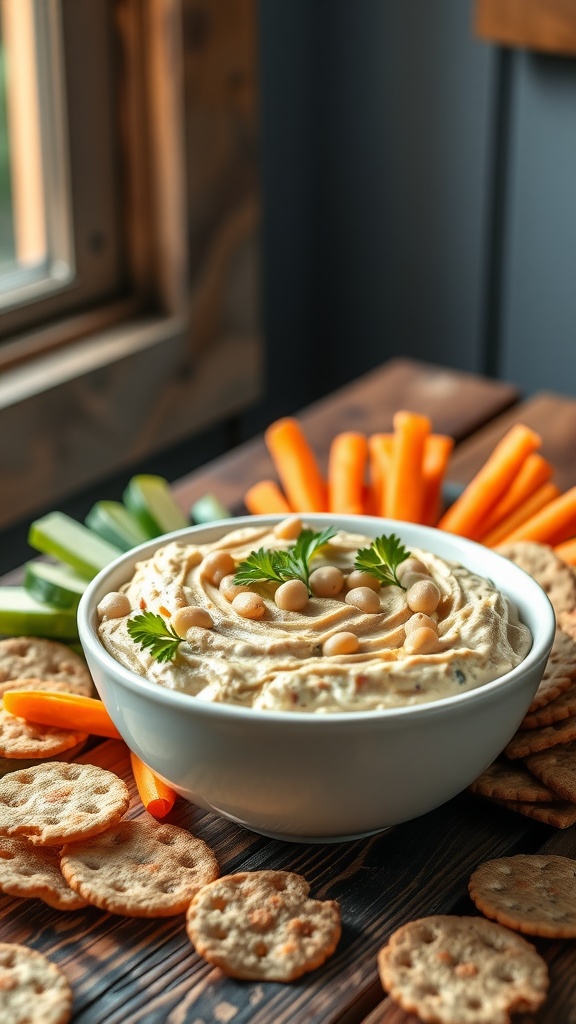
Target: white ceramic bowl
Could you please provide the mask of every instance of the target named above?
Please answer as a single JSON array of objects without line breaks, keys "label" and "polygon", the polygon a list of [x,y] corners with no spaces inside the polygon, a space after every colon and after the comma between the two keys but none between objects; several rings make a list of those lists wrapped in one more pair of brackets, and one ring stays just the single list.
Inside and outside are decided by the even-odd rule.
[{"label": "white ceramic bowl", "polygon": [[[523,663],[491,684],[431,703],[388,710],[326,714],[263,711],[203,701],[152,683],[120,665],[102,646],[97,634],[97,604],[106,593],[116,590],[131,577],[136,562],[151,555],[167,538],[151,541],[118,558],[91,582],[80,603],[78,618],[80,639],[98,691],[115,724],[131,749],[183,797],[260,833],[292,841],[327,842],[355,838],[393,826],[427,812],[462,791],[490,764],[515,732],[538,687],[549,654],[555,630],[554,612],[544,591],[523,570],[481,545],[431,528],[370,517],[338,517],[322,514],[303,515],[304,522],[319,530],[330,525],[371,536],[395,532],[407,547],[421,547],[491,579],[514,603],[533,636],[533,646]],[[254,516],[193,527],[170,534],[168,538],[210,543],[238,526],[278,522],[279,516]]]}]

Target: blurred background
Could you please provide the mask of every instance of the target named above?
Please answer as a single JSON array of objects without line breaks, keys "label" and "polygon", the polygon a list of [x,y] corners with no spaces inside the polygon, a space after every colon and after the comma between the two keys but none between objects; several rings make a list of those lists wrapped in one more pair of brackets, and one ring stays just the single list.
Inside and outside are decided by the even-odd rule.
[{"label": "blurred background", "polygon": [[0,570],[24,560],[29,519],[57,507],[81,518],[98,497],[118,498],[132,473],[151,470],[172,480],[258,432],[279,414],[292,413],[392,357],[408,357],[511,381],[526,395],[545,389],[576,395],[576,8],[560,0],[0,0]]}]

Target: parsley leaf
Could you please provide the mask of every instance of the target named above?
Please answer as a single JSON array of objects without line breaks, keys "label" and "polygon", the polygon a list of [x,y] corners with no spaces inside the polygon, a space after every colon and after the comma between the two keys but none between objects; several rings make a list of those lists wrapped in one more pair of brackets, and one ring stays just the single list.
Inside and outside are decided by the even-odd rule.
[{"label": "parsley leaf", "polygon": [[396,570],[399,565],[410,556],[410,552],[403,546],[400,540],[394,533],[388,537],[383,535],[375,539],[369,548],[360,549],[357,553],[354,565],[356,569],[367,572],[379,579],[383,585],[395,585],[405,589],[398,578]]},{"label": "parsley leaf", "polygon": [[294,545],[284,550],[270,550],[263,548],[253,552],[238,565],[234,578],[234,583],[240,585],[248,585],[265,581],[282,582],[292,579],[301,580],[309,590],[310,562],[320,549],[326,545],[336,532],[334,528],[330,527],[319,533],[307,528],[302,530]]},{"label": "parsley leaf", "polygon": [[135,642],[140,644],[142,649],[150,648],[151,655],[159,662],[166,662],[172,660],[176,655],[179,645],[183,640],[160,615],[148,611],[132,617],[128,620],[127,629],[130,636]]}]

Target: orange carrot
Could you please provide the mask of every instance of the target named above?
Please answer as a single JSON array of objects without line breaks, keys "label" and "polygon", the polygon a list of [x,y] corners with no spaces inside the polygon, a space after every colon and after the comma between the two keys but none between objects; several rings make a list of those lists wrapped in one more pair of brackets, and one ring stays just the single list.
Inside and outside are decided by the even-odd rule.
[{"label": "orange carrot", "polygon": [[423,507],[421,521],[424,525],[435,525],[441,513],[441,491],[449,459],[454,446],[454,440],[451,436],[438,434],[430,434],[425,441],[422,470],[424,482]]},{"label": "orange carrot", "polygon": [[36,723],[89,733],[95,735],[118,739],[122,738],[114,725],[101,700],[73,694],[47,691],[19,690],[15,689],[4,693],[3,704],[5,710],[14,715]]},{"label": "orange carrot", "polygon": [[131,767],[141,801],[145,809],[156,818],[161,818],[166,816],[172,808],[176,799],[176,793],[155,774],[134,752],[130,751]]},{"label": "orange carrot", "polygon": [[327,510],[327,485],[320,471],[314,454],[300,425],[295,418],[285,417],[274,422],[265,431],[265,442],[276,469],[287,500],[293,510],[299,512],[314,511],[321,512]]},{"label": "orange carrot", "polygon": [[423,462],[424,446],[431,429],[431,424],[428,417],[407,411],[398,411],[393,416],[394,434],[394,442],[386,493],[386,515],[391,518],[412,522],[421,522],[424,491]]},{"label": "orange carrot", "polygon": [[484,464],[456,501],[444,514],[437,525],[441,529],[475,539],[482,528],[483,520],[508,489],[526,458],[541,445],[541,439],[537,433],[523,424],[515,424],[504,436],[496,446]]},{"label": "orange carrot", "polygon": [[565,562],[570,565],[576,565],[576,537],[573,537],[555,546],[555,553]]},{"label": "orange carrot", "polygon": [[276,481],[266,479],[258,482],[248,489],[244,496],[244,502],[250,514],[269,514],[274,513],[289,514],[291,509]]},{"label": "orange carrot", "polygon": [[341,514],[363,514],[365,510],[364,503],[364,481],[368,452],[366,436],[361,432],[348,431],[337,434],[333,439],[330,446],[328,468],[328,507],[330,512]]},{"label": "orange carrot", "polygon": [[494,547],[498,545],[511,533],[531,518],[534,514],[554,500],[561,494],[560,490],[554,483],[546,482],[515,509],[511,511],[507,517],[496,525],[493,530],[483,536],[481,541],[485,546]]},{"label": "orange carrot", "polygon": [[556,546],[576,535],[576,485],[546,505],[515,530],[510,533],[502,540],[506,543],[521,540],[529,540],[545,544]]},{"label": "orange carrot", "polygon": [[553,470],[550,462],[537,452],[532,452],[525,460],[507,491],[487,515],[482,525],[482,531],[479,536],[481,540],[489,533],[516,508],[520,506],[526,499],[545,483],[551,479]]},{"label": "orange carrot", "polygon": [[376,433],[369,436],[368,441],[369,473],[369,484],[366,499],[366,509],[369,514],[379,516],[385,516],[386,512],[385,500],[386,488],[386,483],[389,473],[394,441],[393,433]]}]

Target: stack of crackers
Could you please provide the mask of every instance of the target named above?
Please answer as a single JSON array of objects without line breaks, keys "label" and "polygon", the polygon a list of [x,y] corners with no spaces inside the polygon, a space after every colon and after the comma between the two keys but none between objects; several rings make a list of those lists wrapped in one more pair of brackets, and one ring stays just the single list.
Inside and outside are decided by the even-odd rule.
[{"label": "stack of crackers", "polygon": [[576,573],[557,556],[551,547],[533,542],[518,542],[500,547],[498,551],[512,560],[536,579],[547,593],[556,613],[557,627],[551,654],[538,690],[519,728],[499,758],[470,786],[472,792],[532,818],[563,829],[576,823]]}]

